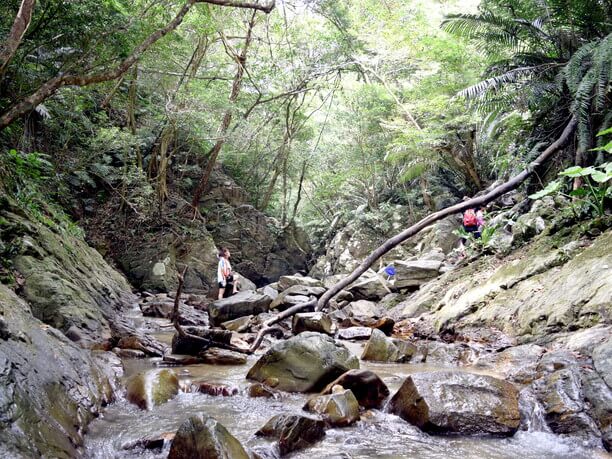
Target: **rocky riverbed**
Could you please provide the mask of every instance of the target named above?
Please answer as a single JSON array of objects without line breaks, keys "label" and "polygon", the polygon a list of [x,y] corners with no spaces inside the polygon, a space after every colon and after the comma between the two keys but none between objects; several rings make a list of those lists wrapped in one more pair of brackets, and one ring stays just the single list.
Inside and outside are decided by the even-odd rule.
[{"label": "rocky riverbed", "polygon": [[127,281],[82,240],[35,223],[8,201],[0,212],[0,234],[16,274],[14,290],[0,284],[0,457],[42,457],[237,457],[411,457],[590,457],[607,454],[612,436],[612,296],[612,232],[596,220],[566,230],[554,222],[538,236],[525,236],[522,228],[530,228],[529,212],[522,217],[521,245],[506,253],[481,254],[458,262],[440,241],[440,228],[435,228],[399,260],[389,261],[398,267],[393,283],[373,272],[338,294],[323,312],[303,311],[276,324],[253,355],[247,352],[268,320],[295,304],[313,303],[338,277],[281,276],[277,282],[218,301],[192,291],[179,296],[180,324],[189,335],[176,337],[171,321],[175,293],[133,295]]}]

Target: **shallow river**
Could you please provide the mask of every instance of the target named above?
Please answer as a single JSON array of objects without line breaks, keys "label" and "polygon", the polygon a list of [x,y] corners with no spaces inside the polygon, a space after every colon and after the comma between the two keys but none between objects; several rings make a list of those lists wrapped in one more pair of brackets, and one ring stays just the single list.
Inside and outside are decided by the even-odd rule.
[{"label": "shallow river", "polygon": [[[612,457],[600,450],[586,449],[576,442],[543,432],[519,432],[510,439],[429,436],[396,416],[374,410],[362,416],[362,420],[350,427],[329,429],[324,439],[311,448],[289,455],[292,459],[321,458],[421,458],[425,459],[470,458],[518,458],[522,459],[557,458],[579,459]],[[217,397],[196,393],[182,392],[174,399],[149,411],[144,411],[122,399],[109,406],[101,417],[92,423],[86,436],[87,457],[103,459],[114,458],[166,458],[169,445],[162,452],[123,448],[142,438],[166,432],[175,432],[183,421],[192,414],[204,412],[214,417],[247,447],[263,447],[267,441],[253,435],[273,415],[281,413],[299,413],[308,396],[301,394],[283,394],[281,399],[252,398],[241,394],[229,397]],[[245,374],[259,356],[250,356],[247,365],[228,366],[195,365],[174,368],[179,375],[184,387],[189,387],[189,380],[205,377],[210,382],[221,383],[243,389],[249,386]],[[393,394],[407,375],[416,371],[438,370],[442,368],[412,364],[376,364],[360,361],[361,368],[371,369],[383,379]],[[125,378],[137,372],[155,367],[159,359],[124,360]],[[362,344],[346,343],[353,353],[360,356]],[[165,341],[169,336],[161,335]]]}]

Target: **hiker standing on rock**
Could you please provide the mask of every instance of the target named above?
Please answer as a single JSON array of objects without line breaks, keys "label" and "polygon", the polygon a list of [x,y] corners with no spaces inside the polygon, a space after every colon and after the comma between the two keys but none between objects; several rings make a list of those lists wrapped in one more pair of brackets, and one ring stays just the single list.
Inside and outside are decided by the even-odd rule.
[{"label": "hiker standing on rock", "polygon": [[218,255],[219,259],[217,274],[218,274],[218,286],[219,288],[218,299],[223,299],[226,289],[231,287],[231,296],[236,292],[238,285],[238,279],[234,276],[229,259],[230,257],[230,252],[227,248],[223,247],[219,251]]}]

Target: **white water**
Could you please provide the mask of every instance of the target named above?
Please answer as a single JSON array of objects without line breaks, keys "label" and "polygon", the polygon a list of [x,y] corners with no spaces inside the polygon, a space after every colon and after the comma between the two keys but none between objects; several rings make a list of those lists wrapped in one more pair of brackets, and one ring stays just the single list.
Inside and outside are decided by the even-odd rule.
[{"label": "white water", "polygon": [[[108,407],[103,416],[92,423],[86,436],[86,457],[98,459],[117,458],[165,458],[169,451],[148,451],[141,449],[126,450],[123,446],[131,444],[142,438],[167,432],[175,432],[181,423],[192,414],[205,412],[218,420],[247,447],[266,448],[270,443],[253,435],[273,415],[281,413],[299,413],[308,396],[301,394],[283,394],[280,399],[251,398],[243,393],[250,383],[244,379],[246,373],[257,357],[251,356],[247,364],[240,366],[223,366],[197,365],[175,368],[187,390],[189,380],[205,377],[207,381],[238,387],[242,393],[231,397],[216,397],[197,393],[183,392],[166,404],[144,411],[122,399]],[[545,432],[538,425],[540,417],[537,412],[529,423],[529,431],[520,431],[511,438],[485,438],[429,436],[396,416],[373,410],[364,414],[361,421],[350,427],[329,429],[324,439],[311,448],[295,453],[289,457],[297,459],[324,458],[412,458],[435,459],[459,458],[524,459],[557,458],[578,459],[608,456],[603,451],[588,449],[576,442]],[[385,381],[392,393],[399,387],[407,375],[416,371],[431,371],[441,369],[433,366],[408,364],[374,364],[361,361],[361,366],[375,372]],[[124,377],[155,366],[156,360],[126,360]],[[348,347],[357,355],[361,353],[362,344],[349,343]]]}]

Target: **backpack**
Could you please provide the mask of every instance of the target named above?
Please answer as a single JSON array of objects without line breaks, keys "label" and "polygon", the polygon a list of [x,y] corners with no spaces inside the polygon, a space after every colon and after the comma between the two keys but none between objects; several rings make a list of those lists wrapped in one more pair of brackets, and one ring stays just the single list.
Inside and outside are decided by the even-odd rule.
[{"label": "backpack", "polygon": [[463,225],[467,227],[473,226],[477,226],[477,217],[475,212],[474,209],[467,209],[463,216]]}]

